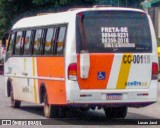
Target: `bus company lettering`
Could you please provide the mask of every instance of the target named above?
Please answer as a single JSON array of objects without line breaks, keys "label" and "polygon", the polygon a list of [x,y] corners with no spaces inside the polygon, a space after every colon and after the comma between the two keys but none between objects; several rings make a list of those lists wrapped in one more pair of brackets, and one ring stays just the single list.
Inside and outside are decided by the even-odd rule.
[{"label": "bus company lettering", "polygon": [[26,93],[27,93],[31,92],[29,91],[29,87],[26,87],[22,88],[22,91]]},{"label": "bus company lettering", "polygon": [[125,85],[128,86],[147,86],[148,85],[147,82],[142,82],[135,81],[131,82],[126,82]]}]

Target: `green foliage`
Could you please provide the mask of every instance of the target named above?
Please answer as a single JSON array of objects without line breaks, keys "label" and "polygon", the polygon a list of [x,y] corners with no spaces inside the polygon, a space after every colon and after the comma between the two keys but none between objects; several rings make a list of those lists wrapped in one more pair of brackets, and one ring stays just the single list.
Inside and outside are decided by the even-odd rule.
[{"label": "green foliage", "polygon": [[160,47],[160,38],[157,38],[157,46]]},{"label": "green foliage", "polygon": [[18,20],[23,17],[35,15],[38,13],[58,11],[66,10],[70,8],[77,7],[88,6],[92,6],[98,4],[108,5],[117,6],[121,6],[126,7],[124,6],[133,7],[140,7],[140,3],[144,0],[0,0],[0,37],[7,31],[12,28],[10,27]]},{"label": "green foliage", "polygon": [[10,20],[12,17],[13,16],[9,14],[12,14],[12,10],[11,12],[12,8],[12,5],[9,5],[9,2],[6,0],[1,0],[0,3],[0,36],[6,31],[7,31],[11,24]]},{"label": "green foliage", "polygon": [[110,5],[114,6],[129,7],[137,7],[135,8],[140,7],[140,3],[145,0],[94,0],[95,2],[93,3],[99,4]]}]

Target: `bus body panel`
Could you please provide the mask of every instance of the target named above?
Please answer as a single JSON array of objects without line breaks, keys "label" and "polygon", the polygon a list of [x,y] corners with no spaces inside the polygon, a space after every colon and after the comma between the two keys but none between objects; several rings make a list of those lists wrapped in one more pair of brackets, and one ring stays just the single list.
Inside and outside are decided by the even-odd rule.
[{"label": "bus body panel", "polygon": [[[68,84],[72,87],[68,93],[71,94],[68,98],[68,103],[73,106],[75,105],[86,106],[84,105],[93,106],[103,106],[101,107],[108,106],[120,106],[137,107],[142,107],[147,106],[157,101],[157,82],[158,81],[154,80],[150,83],[150,87],[146,89],[130,89],[112,90],[102,90],[98,89],[90,90],[79,90],[77,89],[79,85],[75,83],[71,82],[68,81]],[[112,99],[107,99],[109,98],[108,95],[110,96],[112,95],[113,97],[119,95],[117,94],[121,94],[123,98],[115,100],[114,98]],[[116,94],[118,95],[115,95]]]},{"label": "bus body panel", "polygon": [[66,94],[65,79],[64,74],[65,76],[64,69],[64,57],[37,57],[37,69],[38,69],[37,73],[39,77],[43,77],[56,78],[62,79],[61,81],[59,80],[38,80],[38,82],[39,88],[41,84],[44,83],[46,87],[48,96],[48,102],[51,104],[66,104]]},{"label": "bus body panel", "polygon": [[36,58],[34,57],[26,57],[22,59],[23,58],[17,57],[12,57],[8,59],[5,65],[5,71],[6,75],[8,75],[11,80],[12,86],[15,93],[14,94],[15,99],[19,100],[32,102],[39,103],[38,86],[37,80],[32,78],[37,77],[37,67]]},{"label": "bus body panel", "polygon": [[[80,53],[75,54],[75,47],[68,45],[69,52],[67,49],[67,55],[68,59],[66,61],[67,65],[66,70],[70,63],[77,63],[77,81],[66,80],[67,94],[67,100],[69,104],[74,106],[76,104],[81,106],[85,105],[94,106],[115,106],[113,105],[123,106],[123,105],[131,107],[142,107],[147,106],[157,101],[157,87],[158,83],[157,79],[152,81],[152,63],[158,63],[157,50],[157,44],[154,29],[150,17],[147,15],[149,27],[151,35],[151,41],[152,51],[144,53],[139,52],[139,53],[134,52],[128,53],[89,53],[90,61],[89,74],[88,78],[84,79],[80,77]],[[105,72],[105,80],[98,80],[98,72]],[[74,46],[76,41],[76,39],[75,41],[71,41]]]},{"label": "bus body panel", "polygon": [[[128,89],[133,88],[131,89],[140,88],[148,88],[151,80],[151,72],[152,60],[151,55],[143,54],[90,54],[90,62],[89,77],[86,79],[81,79],[80,76],[80,59],[79,54],[77,58],[78,62],[78,83],[80,87],[80,89]],[[104,78],[98,78],[98,73],[101,72],[105,73],[105,74]],[[147,76],[145,77],[139,77],[141,76]]]},{"label": "bus body panel", "polygon": [[[6,70],[7,74],[9,75],[12,80],[12,85],[15,93],[14,94],[15,99],[25,101],[31,102],[40,103],[39,99],[40,99],[39,95],[40,91],[40,85],[44,83],[47,92],[48,98],[48,102],[51,104],[66,104],[66,93],[64,77],[64,57],[55,57],[57,58],[51,57],[44,57],[46,58],[40,57],[24,57],[23,59],[18,57],[12,57],[14,58],[10,58],[6,64]],[[8,66],[7,63],[8,63],[10,64]],[[59,79],[57,80],[54,79]]]},{"label": "bus body panel", "polygon": [[[84,89],[105,89],[107,88],[107,84],[109,80],[109,76],[110,74],[111,68],[113,61],[114,55],[112,54],[108,55],[104,54],[90,54],[90,62],[89,77],[86,79],[81,79],[80,76],[80,57],[81,56],[77,55],[77,60],[78,74],[77,76],[78,80],[77,80],[81,90]],[[99,80],[97,73],[100,72],[105,72],[105,78],[102,79],[104,80],[100,80],[101,78]]]}]

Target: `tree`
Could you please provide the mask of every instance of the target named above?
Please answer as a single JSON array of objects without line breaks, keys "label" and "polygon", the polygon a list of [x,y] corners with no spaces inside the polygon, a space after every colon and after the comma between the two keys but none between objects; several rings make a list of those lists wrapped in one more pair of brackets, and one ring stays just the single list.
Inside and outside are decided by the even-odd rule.
[{"label": "tree", "polygon": [[137,7],[135,8],[139,7],[138,8],[140,7],[140,3],[145,0],[95,0],[95,3],[98,4],[110,5],[115,6],[130,7]]},{"label": "tree", "polygon": [[32,0],[0,0],[0,37],[7,31],[8,31],[13,23],[12,21],[15,17],[16,16],[24,12],[28,9],[30,9],[32,4]]},{"label": "tree", "polygon": [[140,7],[140,3],[144,0],[0,0],[0,36],[1,38],[2,34],[9,30],[12,25],[18,20],[23,17],[30,16],[34,15],[40,12],[42,13],[45,12],[50,12],[62,10],[66,10],[70,8],[81,6],[92,6],[96,4],[110,5],[115,6],[121,6],[126,7],[124,6],[133,7]]},{"label": "tree", "polygon": [[2,34],[6,32],[10,26],[11,24],[11,23],[10,19],[12,19],[12,15],[9,14],[12,14],[12,5],[10,5],[8,1],[4,0],[1,0],[0,3],[0,34],[2,37]]}]

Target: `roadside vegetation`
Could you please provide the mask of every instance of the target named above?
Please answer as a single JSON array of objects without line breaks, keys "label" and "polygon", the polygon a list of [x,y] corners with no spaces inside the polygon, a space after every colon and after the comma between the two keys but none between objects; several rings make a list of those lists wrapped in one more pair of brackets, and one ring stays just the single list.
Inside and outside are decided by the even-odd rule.
[{"label": "roadside vegetation", "polygon": [[115,6],[128,7],[141,8],[140,3],[144,0],[0,0],[0,36],[1,38],[3,34],[9,30],[10,30],[12,25],[21,18],[29,16],[37,15],[39,13],[46,13],[51,12],[64,11],[69,9],[70,8],[80,7],[91,6],[98,4],[109,5]]}]

